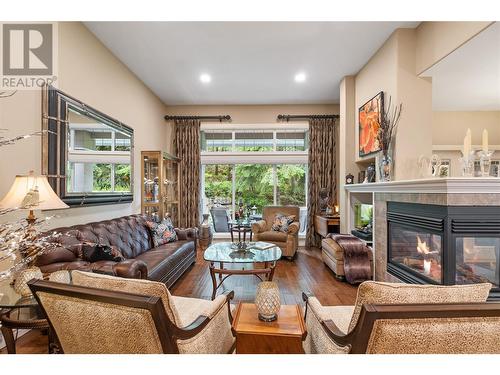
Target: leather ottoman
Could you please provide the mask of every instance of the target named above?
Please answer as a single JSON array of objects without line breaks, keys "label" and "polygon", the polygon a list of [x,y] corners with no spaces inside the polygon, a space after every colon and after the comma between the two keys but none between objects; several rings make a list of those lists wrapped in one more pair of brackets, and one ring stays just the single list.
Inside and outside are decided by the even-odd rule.
[{"label": "leather ottoman", "polygon": [[[337,243],[337,242],[330,238],[326,238],[322,240],[322,257],[323,261],[335,274],[336,278],[343,280],[345,275],[344,268],[344,252],[342,248]],[[373,275],[373,251],[370,247],[370,251],[368,253],[370,261],[370,266]]]}]

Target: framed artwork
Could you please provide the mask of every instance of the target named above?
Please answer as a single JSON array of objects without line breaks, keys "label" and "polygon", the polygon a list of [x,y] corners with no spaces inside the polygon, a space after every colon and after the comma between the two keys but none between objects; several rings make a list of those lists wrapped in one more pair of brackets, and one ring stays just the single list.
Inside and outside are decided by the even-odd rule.
[{"label": "framed artwork", "polygon": [[380,151],[380,146],[377,137],[380,126],[381,116],[384,106],[384,93],[380,92],[375,96],[359,108],[359,156],[363,157]]}]

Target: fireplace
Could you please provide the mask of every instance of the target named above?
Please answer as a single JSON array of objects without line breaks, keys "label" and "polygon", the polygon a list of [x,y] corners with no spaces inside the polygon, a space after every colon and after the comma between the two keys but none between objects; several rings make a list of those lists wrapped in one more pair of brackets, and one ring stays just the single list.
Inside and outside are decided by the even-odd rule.
[{"label": "fireplace", "polygon": [[500,207],[483,206],[444,206],[409,203],[387,202],[388,241],[388,272],[405,282],[425,284],[426,283],[448,285],[489,282],[494,285],[489,298],[500,299]]}]

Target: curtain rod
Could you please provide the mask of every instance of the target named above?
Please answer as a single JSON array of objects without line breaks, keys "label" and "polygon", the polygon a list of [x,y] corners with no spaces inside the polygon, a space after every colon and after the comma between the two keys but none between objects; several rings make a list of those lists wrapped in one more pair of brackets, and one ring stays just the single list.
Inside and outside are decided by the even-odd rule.
[{"label": "curtain rod", "polygon": [[276,118],[280,121],[287,121],[287,122],[291,120],[301,120],[320,119],[337,119],[341,116],[333,114],[323,115],[285,115],[281,114]]},{"label": "curtain rod", "polygon": [[214,120],[222,122],[223,121],[231,121],[231,117],[230,115],[210,116],[180,116],[166,115],[165,114],[164,119],[168,121],[175,120]]}]

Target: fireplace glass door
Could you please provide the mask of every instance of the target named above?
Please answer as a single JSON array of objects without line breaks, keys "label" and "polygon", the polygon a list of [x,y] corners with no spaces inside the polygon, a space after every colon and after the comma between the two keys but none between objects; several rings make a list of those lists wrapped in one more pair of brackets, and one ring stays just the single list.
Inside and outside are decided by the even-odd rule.
[{"label": "fireplace glass door", "polygon": [[438,283],[442,283],[442,239],[441,235],[432,233],[424,229],[420,230],[416,228],[407,228],[397,224],[391,223],[389,232],[390,256],[390,262],[404,267],[414,272]]},{"label": "fireplace glass door", "polygon": [[456,237],[456,284],[464,284],[488,282],[492,283],[494,288],[499,288],[499,274],[500,238],[488,237]]}]

